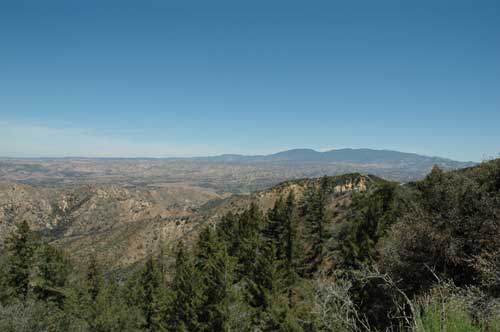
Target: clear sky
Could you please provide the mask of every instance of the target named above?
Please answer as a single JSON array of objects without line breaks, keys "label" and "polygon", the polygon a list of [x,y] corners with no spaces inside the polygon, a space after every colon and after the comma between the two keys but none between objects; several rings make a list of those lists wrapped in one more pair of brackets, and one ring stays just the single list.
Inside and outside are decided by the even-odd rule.
[{"label": "clear sky", "polygon": [[500,0],[340,1],[259,1],[84,0],[44,1],[0,0],[0,156],[182,156],[227,153],[267,153],[291,148],[308,147],[320,150],[347,147],[390,149],[476,161],[500,153]]}]

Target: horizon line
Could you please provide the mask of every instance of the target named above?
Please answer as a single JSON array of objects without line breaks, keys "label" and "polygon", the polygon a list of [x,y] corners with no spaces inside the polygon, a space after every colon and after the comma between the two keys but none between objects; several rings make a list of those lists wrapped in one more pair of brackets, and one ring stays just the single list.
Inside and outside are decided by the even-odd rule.
[{"label": "horizon line", "polygon": [[103,159],[101,160],[110,159],[124,159],[145,160],[149,159],[160,160],[172,159],[170,160],[208,158],[212,158],[228,156],[249,157],[266,157],[281,153],[299,150],[307,150],[319,153],[325,153],[344,150],[368,150],[380,152],[393,152],[405,154],[409,154],[423,157],[432,158],[443,159],[456,162],[467,163],[480,163],[487,160],[495,159],[497,157],[483,157],[483,160],[476,161],[474,160],[460,160],[433,155],[428,155],[419,153],[388,149],[364,148],[339,148],[323,150],[318,150],[311,148],[290,148],[292,149],[281,150],[276,152],[265,154],[226,153],[203,155],[179,156],[86,156],[82,155],[50,156],[10,156],[0,155],[0,159],[9,160],[17,160],[15,159],[24,160],[63,159]]}]

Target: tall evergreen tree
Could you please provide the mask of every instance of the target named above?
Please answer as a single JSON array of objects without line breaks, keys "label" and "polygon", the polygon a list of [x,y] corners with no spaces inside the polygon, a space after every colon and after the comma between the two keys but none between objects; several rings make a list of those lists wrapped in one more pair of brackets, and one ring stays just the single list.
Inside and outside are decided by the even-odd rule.
[{"label": "tall evergreen tree", "polygon": [[185,249],[182,243],[180,242],[176,257],[175,274],[172,283],[172,290],[173,300],[169,312],[169,329],[173,332],[177,332],[200,331],[200,326],[199,317],[202,303],[203,287],[200,274],[195,265],[194,259]]},{"label": "tall evergreen tree", "polygon": [[230,212],[224,216],[218,225],[216,229],[217,236],[226,243],[228,247],[228,251],[231,256],[236,256],[239,248],[240,241],[239,240],[239,216]]},{"label": "tall evergreen tree", "polygon": [[143,328],[148,331],[155,332],[160,332],[167,331],[167,317],[169,301],[164,276],[161,270],[161,264],[151,256],[147,261],[144,267],[140,272],[135,284],[135,305],[139,307],[144,319]]},{"label": "tall evergreen tree", "polygon": [[268,241],[261,243],[258,254],[255,259],[255,265],[248,278],[247,285],[247,297],[250,305],[257,310],[254,318],[254,322],[256,330],[269,331],[280,331],[285,320],[288,309],[288,303],[286,293],[286,272],[283,268],[282,261],[276,260],[276,249],[274,243]]},{"label": "tall evergreen tree", "polygon": [[27,222],[23,221],[16,226],[16,230],[5,240],[6,254],[6,258],[4,275],[5,293],[4,301],[11,299],[17,298],[22,300],[26,299],[30,290],[30,278],[36,249],[38,245],[35,236],[31,231]]},{"label": "tall evergreen tree", "polygon": [[78,278],[72,282],[71,286],[67,291],[65,305],[65,310],[84,322],[92,330],[98,330],[98,318],[100,311],[97,305],[97,300],[100,293],[104,287],[104,278],[100,267],[94,255],[91,255],[84,269],[78,274]]},{"label": "tall evergreen tree", "polygon": [[[128,306],[123,296],[121,296],[120,286],[113,279],[109,279],[100,290],[95,301],[92,304],[95,309],[95,319],[88,323],[89,331],[96,332],[125,332],[160,331],[150,328],[145,328],[144,320],[140,311],[133,307]],[[130,291],[128,289],[124,291]]]},{"label": "tall evergreen tree", "polygon": [[65,297],[64,290],[72,268],[69,260],[62,251],[50,245],[46,244],[41,246],[37,252],[35,266],[35,274],[33,282],[35,295],[38,299],[46,301],[52,301],[62,306]]},{"label": "tall evergreen tree", "polygon": [[[220,332],[230,331],[231,305],[236,299],[236,293],[234,287],[236,258],[229,256],[226,243],[215,237],[215,235],[211,235],[211,252],[203,267],[203,281],[205,285],[203,309],[202,312],[202,319],[205,331],[222,331]],[[211,230],[208,231],[213,234]]]},{"label": "tall evergreen tree", "polygon": [[311,275],[319,269],[322,263],[325,249],[324,247],[325,235],[325,227],[327,220],[326,210],[328,183],[328,179],[326,176],[321,179],[319,189],[315,186],[311,186],[306,194],[306,196],[303,213],[305,217],[306,224],[308,228],[309,238],[310,252],[307,259],[308,268],[306,274]]},{"label": "tall evergreen tree", "polygon": [[238,233],[239,245],[236,251],[236,255],[239,261],[238,268],[238,277],[240,279],[250,271],[252,270],[255,263],[255,258],[258,253],[261,240],[261,232],[263,224],[263,215],[256,204],[252,203],[249,209],[240,216],[238,224]]},{"label": "tall evergreen tree", "polygon": [[97,297],[103,286],[104,280],[103,274],[101,268],[98,263],[96,256],[92,254],[90,257],[85,275],[85,282],[87,291],[90,297],[91,301],[95,301]]},{"label": "tall evergreen tree", "polygon": [[339,236],[339,243],[340,261],[336,265],[345,269],[358,269],[363,266],[371,264],[377,257],[377,252],[376,245],[380,239],[397,218],[397,212],[394,206],[397,186],[392,183],[382,183],[369,195],[361,195],[353,199],[352,208],[354,212],[348,218],[348,222]]},{"label": "tall evergreen tree", "polygon": [[281,195],[276,202],[273,208],[269,210],[267,217],[267,222],[265,227],[263,231],[263,234],[266,240],[273,242],[276,247],[277,255],[277,259],[282,259],[285,255],[285,251],[282,245],[283,241],[285,222],[286,224],[286,202]]},{"label": "tall evergreen tree", "polygon": [[254,307],[260,308],[264,311],[270,309],[274,301],[280,293],[283,293],[284,279],[284,274],[279,262],[275,259],[276,255],[276,249],[274,244],[269,242],[263,242],[260,247],[258,254],[255,258],[255,265],[249,273],[248,283],[249,303]]},{"label": "tall evergreen tree", "polygon": [[288,293],[289,306],[293,306],[293,288],[298,280],[300,267],[301,253],[303,247],[301,239],[298,233],[298,216],[295,198],[293,192],[290,192],[287,198],[285,208],[285,215],[283,229],[283,234],[281,242],[281,246],[283,246],[285,255],[284,257],[286,273],[287,273],[286,282]]},{"label": "tall evergreen tree", "polygon": [[196,258],[195,256],[196,261],[195,263],[197,268],[201,271],[205,269],[206,266],[209,259],[215,254],[218,249],[219,242],[220,240],[224,241],[223,236],[216,240],[216,237],[219,237],[217,232],[216,234],[209,225],[201,230],[196,246]]}]

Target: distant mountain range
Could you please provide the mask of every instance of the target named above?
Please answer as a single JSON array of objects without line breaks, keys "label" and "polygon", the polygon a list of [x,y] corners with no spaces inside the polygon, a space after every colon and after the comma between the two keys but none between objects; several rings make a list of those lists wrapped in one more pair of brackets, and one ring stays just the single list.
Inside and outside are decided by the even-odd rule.
[{"label": "distant mountain range", "polygon": [[462,162],[444,158],[426,156],[413,153],[409,153],[387,150],[363,149],[358,149],[344,148],[321,152],[311,149],[294,149],[280,152],[268,155],[260,155],[250,156],[234,154],[226,154],[217,156],[192,158],[198,160],[217,162],[252,163],[260,163],[264,162],[279,163],[299,162],[300,163],[343,163],[363,165],[375,165],[400,166],[409,165],[420,168],[422,167],[426,168],[435,165],[441,166],[447,168],[461,168],[475,165],[475,162]]},{"label": "distant mountain range", "polygon": [[443,158],[385,150],[359,149],[342,149],[320,152],[310,149],[294,149],[269,155],[251,156],[229,154],[209,157],[181,158],[14,158],[0,159],[0,182],[14,182],[32,185],[97,184],[107,184],[133,186],[153,185],[158,186],[177,184],[208,188],[220,194],[231,193],[246,193],[267,188],[285,180],[316,177],[326,175],[330,176],[356,172],[375,175],[387,179],[402,182],[407,182],[422,179],[436,165],[445,170],[466,168],[476,164],[472,162],[461,162]]}]

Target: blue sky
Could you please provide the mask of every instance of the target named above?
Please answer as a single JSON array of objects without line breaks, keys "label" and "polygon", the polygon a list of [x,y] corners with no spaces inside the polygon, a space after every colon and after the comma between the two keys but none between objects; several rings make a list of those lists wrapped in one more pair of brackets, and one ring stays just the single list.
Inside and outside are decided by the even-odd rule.
[{"label": "blue sky", "polygon": [[291,148],[308,147],[320,150],[347,147],[390,149],[475,161],[500,154],[500,1],[382,1],[188,1],[95,1],[46,1],[0,0],[0,156],[183,156],[225,153],[268,153]]}]

